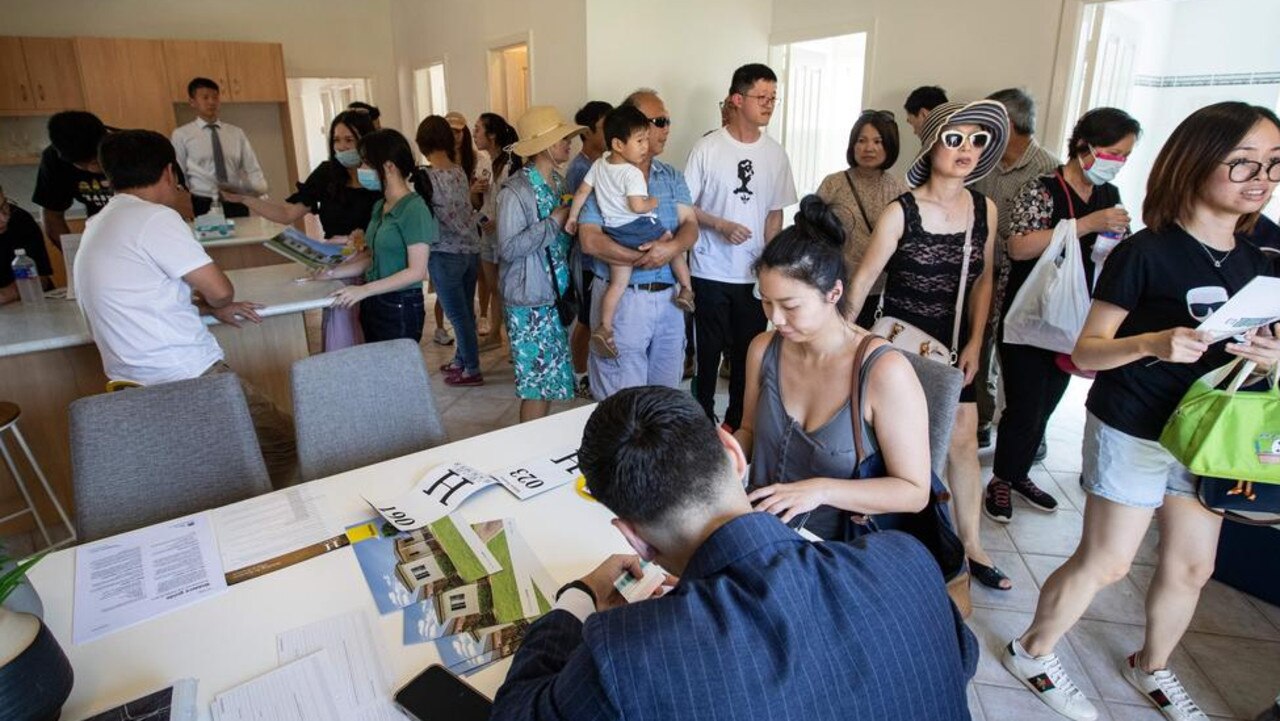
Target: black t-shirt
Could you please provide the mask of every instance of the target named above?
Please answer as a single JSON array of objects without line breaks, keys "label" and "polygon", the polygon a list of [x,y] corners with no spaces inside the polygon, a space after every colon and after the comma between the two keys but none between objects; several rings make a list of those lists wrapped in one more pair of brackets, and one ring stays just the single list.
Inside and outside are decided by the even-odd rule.
[{"label": "black t-shirt", "polygon": [[71,207],[73,201],[80,201],[86,208],[88,216],[93,216],[103,208],[114,194],[105,174],[86,171],[61,158],[53,146],[48,146],[41,156],[32,202],[50,211],[64,211]]},{"label": "black t-shirt", "polygon": [[[317,167],[303,183],[299,183],[297,192],[287,198],[285,202],[303,204],[319,216],[326,236],[349,235],[353,230],[367,228],[374,204],[384,197],[381,192],[349,187],[346,182],[348,175],[346,169],[331,159]],[[335,184],[339,171],[341,180]]]},{"label": "black t-shirt", "polygon": [[[1093,294],[1096,300],[1105,301],[1130,311],[1115,335],[1120,338],[1179,327],[1195,327],[1257,275],[1271,274],[1270,262],[1257,247],[1241,237],[1220,268],[1215,268],[1208,254],[1221,258],[1223,253],[1205,247],[1180,227],[1164,233],[1143,230],[1118,245],[1108,258]],[[1087,407],[1102,422],[1132,436],[1157,441],[1165,423],[1194,381],[1235,358],[1225,351],[1226,340],[1213,345],[1195,364],[1172,363],[1145,358],[1111,370],[1099,372],[1088,396]]]},{"label": "black t-shirt", "polygon": [[[1053,230],[1063,219],[1074,218],[1078,219],[1097,211],[1113,207],[1120,203],[1120,193],[1114,185],[1107,183],[1095,186],[1087,202],[1056,174],[1041,177],[1024,187],[1015,200],[1011,225],[1012,234],[1023,234],[1040,230]],[[1008,281],[1002,302],[1002,315],[1007,313],[1014,298],[1038,262],[1038,258],[1023,260],[1011,260]],[[1096,270],[1091,256],[1097,233],[1090,233],[1079,238],[1086,277],[1091,284]]]},{"label": "black t-shirt", "polygon": [[1273,274],[1280,275],[1280,225],[1265,216],[1260,216],[1256,225],[1249,237],[1251,241],[1266,253],[1273,263]]},{"label": "black t-shirt", "polygon": [[20,248],[26,251],[27,256],[33,259],[41,276],[52,276],[52,267],[45,247],[44,236],[38,224],[29,212],[11,203],[11,215],[5,232],[0,232],[0,287],[7,286],[13,283],[12,263],[15,257],[14,251]]}]

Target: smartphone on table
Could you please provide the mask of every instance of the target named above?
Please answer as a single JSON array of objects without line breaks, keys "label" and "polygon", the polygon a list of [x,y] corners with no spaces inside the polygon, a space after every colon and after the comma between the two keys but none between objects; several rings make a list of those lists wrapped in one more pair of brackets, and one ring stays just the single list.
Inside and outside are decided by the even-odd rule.
[{"label": "smartphone on table", "polygon": [[441,665],[433,664],[411,680],[395,693],[394,701],[401,710],[418,721],[489,721],[492,703],[488,698]]}]

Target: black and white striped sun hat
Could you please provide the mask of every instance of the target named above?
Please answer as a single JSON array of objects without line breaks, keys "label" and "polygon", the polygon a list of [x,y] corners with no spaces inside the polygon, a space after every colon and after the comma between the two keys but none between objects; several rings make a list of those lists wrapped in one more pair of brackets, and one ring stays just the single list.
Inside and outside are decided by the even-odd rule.
[{"label": "black and white striped sun hat", "polygon": [[973,170],[965,180],[966,185],[973,183],[990,173],[1002,156],[1008,143],[1009,120],[1006,109],[1000,102],[992,100],[981,100],[970,103],[950,102],[935,107],[928,116],[922,130],[922,147],[907,172],[907,182],[911,188],[918,187],[928,181],[931,171],[930,152],[939,139],[942,129],[948,125],[973,124],[980,126],[992,133],[991,142],[984,148]]}]

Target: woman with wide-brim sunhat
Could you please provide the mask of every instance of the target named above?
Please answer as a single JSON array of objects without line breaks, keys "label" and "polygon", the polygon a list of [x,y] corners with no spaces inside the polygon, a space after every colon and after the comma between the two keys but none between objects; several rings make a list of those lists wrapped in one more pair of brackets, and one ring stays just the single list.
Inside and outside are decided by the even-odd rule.
[{"label": "woman with wide-brim sunhat", "polygon": [[519,140],[511,146],[511,152],[526,159],[524,167],[512,174],[497,194],[499,278],[515,375],[516,393],[521,400],[520,417],[521,422],[547,416],[552,401],[571,400],[574,396],[574,379],[567,328],[561,321],[556,306],[556,297],[564,297],[570,290],[569,250],[572,238],[564,230],[569,211],[566,181],[555,169],[569,159],[571,138],[587,130],[582,126],[566,122],[553,106],[534,106],[516,121]]},{"label": "woman with wide-brim sunhat", "polygon": [[[968,557],[973,578],[992,589],[1009,590],[1012,584],[983,548],[979,531],[983,494],[976,436],[977,415],[974,382],[991,302],[993,258],[997,213],[995,204],[967,186],[988,174],[1000,159],[1007,144],[1009,120],[1004,106],[997,101],[983,100],[970,103],[949,102],[934,108],[922,129],[922,148],[907,171],[907,183],[913,188],[888,206],[878,220],[872,238],[852,281],[850,310],[856,318],[880,272],[887,274],[881,301],[884,314],[907,322],[945,343],[954,343],[955,363],[964,374],[965,384],[960,397],[948,455],[948,475],[958,530]],[[972,237],[958,334],[953,338],[966,235]]]}]

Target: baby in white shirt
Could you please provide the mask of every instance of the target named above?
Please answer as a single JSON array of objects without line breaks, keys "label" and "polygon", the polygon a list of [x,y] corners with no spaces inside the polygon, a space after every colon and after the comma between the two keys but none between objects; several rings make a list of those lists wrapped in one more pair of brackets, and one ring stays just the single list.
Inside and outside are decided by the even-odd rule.
[{"label": "baby in white shirt", "polygon": [[[566,226],[568,233],[576,232],[578,217],[588,196],[594,191],[604,222],[603,231],[616,242],[632,250],[659,239],[667,233],[654,213],[659,199],[649,196],[646,178],[638,166],[648,157],[649,120],[635,107],[623,106],[612,111],[604,118],[604,133],[609,153],[594,162],[575,193]],[[612,323],[618,305],[631,279],[632,266],[611,264],[608,288],[601,301],[599,319],[590,341],[592,351],[601,357],[615,358],[619,355],[614,341]],[[688,314],[694,311],[694,298],[687,261],[681,254],[669,264],[680,288],[672,301]]]}]

